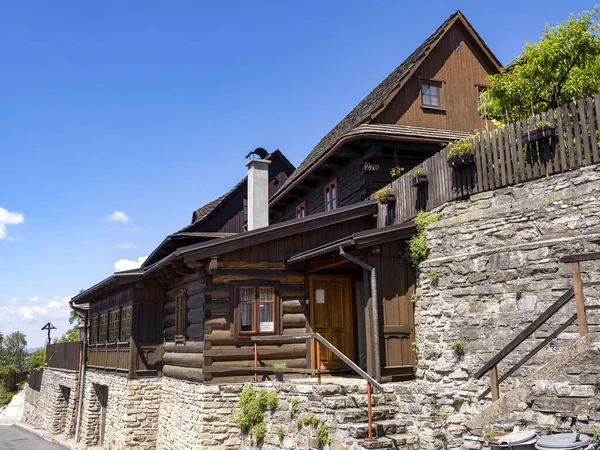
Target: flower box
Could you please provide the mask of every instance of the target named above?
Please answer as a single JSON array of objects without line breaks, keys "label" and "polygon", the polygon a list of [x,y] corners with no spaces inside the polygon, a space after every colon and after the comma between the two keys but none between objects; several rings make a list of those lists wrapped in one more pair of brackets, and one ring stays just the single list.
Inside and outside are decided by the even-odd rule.
[{"label": "flower box", "polygon": [[474,155],[470,154],[468,155],[464,155],[451,158],[448,159],[448,163],[451,167],[458,168],[468,166],[474,163]]},{"label": "flower box", "polygon": [[526,132],[522,134],[522,142],[535,142],[546,139],[549,139],[556,136],[556,131],[554,127],[543,127],[545,128],[536,129]]},{"label": "flower box", "polygon": [[411,178],[411,183],[413,187],[418,187],[426,185],[428,182],[427,175],[417,175]]}]

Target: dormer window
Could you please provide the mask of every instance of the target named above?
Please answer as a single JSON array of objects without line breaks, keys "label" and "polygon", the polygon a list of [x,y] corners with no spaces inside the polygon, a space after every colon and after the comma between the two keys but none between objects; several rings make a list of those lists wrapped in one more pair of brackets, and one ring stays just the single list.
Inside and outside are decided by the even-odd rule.
[{"label": "dormer window", "polygon": [[296,209],[296,218],[302,218],[306,216],[306,202],[303,202],[297,206]]},{"label": "dormer window", "polygon": [[422,106],[426,107],[442,109],[442,83],[438,82],[430,81],[421,81],[421,90]]}]

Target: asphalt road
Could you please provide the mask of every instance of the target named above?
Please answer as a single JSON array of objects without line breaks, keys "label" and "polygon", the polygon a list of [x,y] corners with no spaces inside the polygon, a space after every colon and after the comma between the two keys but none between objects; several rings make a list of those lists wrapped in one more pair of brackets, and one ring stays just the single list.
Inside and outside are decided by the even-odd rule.
[{"label": "asphalt road", "polygon": [[15,427],[13,426],[0,426],[0,450],[64,450],[64,448],[48,442],[44,440],[36,435]]}]

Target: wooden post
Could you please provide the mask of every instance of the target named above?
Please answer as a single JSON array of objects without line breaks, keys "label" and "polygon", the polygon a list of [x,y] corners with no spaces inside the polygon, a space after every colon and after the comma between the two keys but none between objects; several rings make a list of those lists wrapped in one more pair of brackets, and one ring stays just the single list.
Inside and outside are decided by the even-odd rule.
[{"label": "wooden post", "polygon": [[254,344],[254,382],[257,382],[258,380],[258,375],[256,369],[258,366],[258,347],[256,341]]},{"label": "wooden post", "polygon": [[490,384],[491,388],[492,402],[498,401],[499,397],[499,392],[498,379],[497,366],[495,366],[491,368],[490,373]]},{"label": "wooden post", "polygon": [[368,381],[367,384],[367,392],[368,414],[368,435],[367,440],[370,441],[373,439],[372,434],[372,389],[371,385]]},{"label": "wooden post", "polygon": [[321,355],[320,344],[318,340],[316,342],[316,360],[317,380],[317,384],[321,386],[321,374],[320,369]]},{"label": "wooden post", "polygon": [[573,288],[575,296],[578,325],[580,337],[586,336],[588,331],[587,316],[586,317],[585,304],[579,262],[571,262],[571,269],[573,281]]}]

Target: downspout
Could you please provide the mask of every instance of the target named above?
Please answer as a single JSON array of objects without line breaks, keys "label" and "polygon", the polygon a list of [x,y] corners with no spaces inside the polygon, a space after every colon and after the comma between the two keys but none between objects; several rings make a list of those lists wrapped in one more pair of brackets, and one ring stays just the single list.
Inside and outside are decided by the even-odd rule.
[{"label": "downspout", "polygon": [[70,305],[73,310],[84,313],[84,339],[82,342],[82,353],[80,370],[79,391],[78,406],[76,426],[75,435],[75,442],[79,442],[79,435],[82,416],[82,411],[84,392],[85,368],[87,334],[88,314],[88,310],[84,310],[73,305],[71,300]]},{"label": "downspout", "polygon": [[373,342],[375,349],[374,359],[375,361],[375,377],[376,381],[381,382],[381,376],[380,354],[379,331],[378,305],[377,296],[377,290],[376,269],[362,260],[346,253],[341,245],[339,248],[340,255],[367,270],[371,272],[371,286],[372,308],[373,332]]}]

